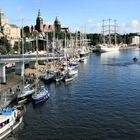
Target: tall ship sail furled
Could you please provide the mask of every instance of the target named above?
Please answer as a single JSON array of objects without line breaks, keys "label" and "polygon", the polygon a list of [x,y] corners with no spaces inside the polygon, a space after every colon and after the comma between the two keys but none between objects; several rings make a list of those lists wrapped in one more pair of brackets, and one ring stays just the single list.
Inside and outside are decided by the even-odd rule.
[{"label": "tall ship sail furled", "polygon": [[[118,45],[117,42],[117,34],[116,30],[117,32],[117,26],[116,21],[115,19],[113,24],[111,23],[112,19],[107,19],[109,20],[103,20],[103,24],[102,26],[103,32],[102,30],[103,43],[98,45],[96,48],[97,48],[99,52],[105,52],[118,51],[120,47],[119,43]],[[108,22],[108,25],[104,23]],[[112,39],[112,35],[114,38],[115,39]],[[114,42],[111,41],[114,40]]]},{"label": "tall ship sail furled", "polygon": [[80,33],[80,50],[78,51],[80,51],[79,55],[81,56],[79,57],[84,57],[88,55],[89,51],[88,46],[88,41],[87,37],[85,33],[83,34]]}]

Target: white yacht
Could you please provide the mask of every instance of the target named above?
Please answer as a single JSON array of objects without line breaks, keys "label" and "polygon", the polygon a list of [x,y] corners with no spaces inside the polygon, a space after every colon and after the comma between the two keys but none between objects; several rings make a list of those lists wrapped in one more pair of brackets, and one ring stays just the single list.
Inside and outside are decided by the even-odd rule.
[{"label": "white yacht", "polygon": [[88,55],[89,51],[86,49],[87,48],[83,46],[80,51],[80,55],[79,53],[80,57],[84,57]]},{"label": "white yacht", "polygon": [[23,119],[23,114],[21,110],[16,109],[7,107],[7,108],[2,109],[0,112],[0,139],[2,139],[6,137],[7,136],[21,124]]}]

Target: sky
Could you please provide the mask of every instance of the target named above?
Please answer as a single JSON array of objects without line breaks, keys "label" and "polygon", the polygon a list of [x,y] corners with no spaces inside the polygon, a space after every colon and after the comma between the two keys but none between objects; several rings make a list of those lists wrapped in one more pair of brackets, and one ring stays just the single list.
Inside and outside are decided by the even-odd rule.
[{"label": "sky", "polygon": [[35,25],[38,9],[40,9],[45,24],[53,24],[54,21],[56,17],[57,16],[61,23],[62,27],[69,27],[70,31],[74,32],[75,31],[80,30],[84,32],[93,33],[100,33],[102,30],[101,25],[102,27],[102,20],[111,18],[112,20],[113,18],[112,22],[117,19],[117,24],[118,26],[117,31],[122,34],[126,33],[135,32],[140,32],[140,0],[0,0],[0,7],[7,17],[8,17],[9,23],[14,24],[21,26],[22,24],[22,20],[20,19],[23,19],[23,25],[26,26]]}]

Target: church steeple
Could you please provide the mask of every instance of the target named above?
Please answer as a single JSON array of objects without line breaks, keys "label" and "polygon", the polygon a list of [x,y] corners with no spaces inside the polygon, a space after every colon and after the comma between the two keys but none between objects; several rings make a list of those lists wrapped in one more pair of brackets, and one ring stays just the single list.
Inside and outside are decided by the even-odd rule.
[{"label": "church steeple", "polygon": [[36,30],[40,31],[39,32],[43,30],[43,19],[41,15],[40,8],[38,11],[38,15],[36,21]]}]

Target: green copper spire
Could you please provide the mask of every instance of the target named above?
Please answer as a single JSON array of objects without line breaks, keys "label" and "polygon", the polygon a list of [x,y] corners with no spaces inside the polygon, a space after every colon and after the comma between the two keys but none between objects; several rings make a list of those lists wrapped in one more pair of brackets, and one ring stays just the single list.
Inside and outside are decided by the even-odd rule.
[{"label": "green copper spire", "polygon": [[38,17],[41,17],[40,8],[38,11]]}]

